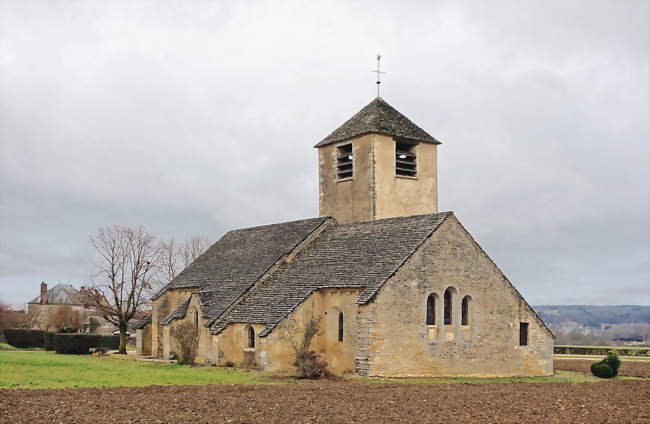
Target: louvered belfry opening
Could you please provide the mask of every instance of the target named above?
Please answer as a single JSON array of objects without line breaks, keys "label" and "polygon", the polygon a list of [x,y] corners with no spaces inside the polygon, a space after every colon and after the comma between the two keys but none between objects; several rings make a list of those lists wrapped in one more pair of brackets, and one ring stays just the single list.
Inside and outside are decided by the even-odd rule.
[{"label": "louvered belfry opening", "polygon": [[337,179],[339,180],[348,179],[353,177],[353,164],[352,143],[348,143],[337,147]]},{"label": "louvered belfry opening", "polygon": [[395,154],[396,160],[396,174],[402,176],[408,176],[412,177],[416,175],[416,163],[415,144],[402,142],[396,142],[396,150]]}]

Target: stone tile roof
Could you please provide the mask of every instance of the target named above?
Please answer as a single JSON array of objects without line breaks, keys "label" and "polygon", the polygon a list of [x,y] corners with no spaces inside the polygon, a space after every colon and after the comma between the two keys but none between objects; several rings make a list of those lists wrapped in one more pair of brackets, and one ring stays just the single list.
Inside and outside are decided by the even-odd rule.
[{"label": "stone tile roof", "polygon": [[145,319],[140,320],[133,324],[133,328],[136,329],[142,329],[148,325],[151,324],[152,320],[152,315],[149,315],[144,318]]},{"label": "stone tile roof", "polygon": [[350,139],[361,135],[373,133],[383,134],[418,141],[439,144],[441,143],[395,109],[380,97],[377,97],[371,102],[314,147],[320,147],[333,143]]},{"label": "stone tile roof", "polygon": [[364,289],[356,303],[364,303],[370,300],[379,289],[451,213],[446,213],[394,218],[373,221],[334,225],[327,228],[306,248],[291,261],[284,264],[269,278],[255,286],[232,310],[215,322],[211,328],[214,334],[221,332],[229,323],[242,322],[267,324],[267,329],[260,336],[265,335],[314,291],[323,288],[359,288]]},{"label": "stone tile roof", "polygon": [[186,316],[187,310],[191,297],[187,297],[189,298],[182,302],[176,310],[171,313],[161,321],[161,325],[168,325],[175,320],[182,318]]},{"label": "stone tile roof", "polygon": [[181,272],[159,295],[172,288],[200,288],[197,294],[206,318],[218,317],[271,267],[285,255],[290,252],[313,231],[325,222],[328,218],[323,217],[235,230],[227,233],[186,269]]},{"label": "stone tile roof", "polygon": [[[47,291],[47,300],[46,304],[59,304],[80,305],[84,304],[83,298],[78,290],[71,285],[67,284],[58,284]],[[28,302],[30,304],[40,304],[40,295]]]}]

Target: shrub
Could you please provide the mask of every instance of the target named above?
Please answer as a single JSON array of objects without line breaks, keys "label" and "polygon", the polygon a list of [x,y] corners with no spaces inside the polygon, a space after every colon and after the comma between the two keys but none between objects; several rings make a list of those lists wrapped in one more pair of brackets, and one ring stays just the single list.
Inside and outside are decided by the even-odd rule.
[{"label": "shrub", "polygon": [[234,365],[235,365],[233,361],[229,360],[227,360],[224,364],[225,367],[234,367]]},{"label": "shrub", "polygon": [[15,347],[23,348],[38,347],[44,347],[44,331],[40,330],[14,329],[5,329],[3,332],[7,343]]},{"label": "shrub", "polygon": [[591,368],[592,374],[598,377],[603,378],[611,378],[617,376],[621,361],[618,355],[615,351],[608,351],[606,357],[602,360],[596,363],[592,364]]},{"label": "shrub", "polygon": [[45,332],[44,335],[44,346],[43,346],[45,350],[51,351],[55,349],[55,343],[54,345],[55,335],[57,333],[51,332]]},{"label": "shrub", "polygon": [[298,355],[295,366],[296,366],[298,373],[298,378],[313,379],[329,378],[331,374],[328,369],[328,363],[322,359],[321,355],[313,351],[307,351],[309,352],[304,352]]},{"label": "shrub", "polygon": [[615,376],[613,369],[607,363],[600,362],[592,364],[591,369],[592,374],[600,378],[611,378]]},{"label": "shrub", "polygon": [[179,349],[178,356],[178,363],[185,365],[194,363],[198,348],[198,330],[195,325],[194,325],[189,322],[184,322],[174,327],[173,327],[171,332],[174,339],[177,341]]},{"label": "shrub", "polygon": [[614,376],[617,376],[621,361],[616,351],[609,351],[608,350],[606,358],[602,361],[611,367],[614,373]]},{"label": "shrub", "polygon": [[119,348],[120,341],[119,336],[91,334],[56,333],[54,337],[54,348],[56,353],[67,354],[89,354],[89,349],[103,347],[114,350]]}]

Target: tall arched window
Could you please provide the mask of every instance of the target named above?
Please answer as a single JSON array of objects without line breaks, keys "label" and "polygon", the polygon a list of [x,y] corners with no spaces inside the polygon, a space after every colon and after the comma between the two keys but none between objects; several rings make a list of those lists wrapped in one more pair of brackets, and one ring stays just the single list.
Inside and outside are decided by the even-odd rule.
[{"label": "tall arched window", "polygon": [[338,342],[342,342],[344,338],[344,317],[342,312],[340,312],[338,318]]},{"label": "tall arched window", "polygon": [[444,293],[444,325],[451,325],[452,323],[452,292],[451,288],[447,288]]},{"label": "tall arched window", "polygon": [[426,321],[426,325],[435,325],[435,298],[433,293],[428,296],[427,301]]},{"label": "tall arched window", "polygon": [[197,329],[198,329],[198,321],[199,323],[198,311],[195,311],[194,316],[194,324]]},{"label": "tall arched window", "polygon": [[471,300],[471,296],[466,296],[462,299],[461,308],[461,325],[465,326],[469,324],[469,305]]},{"label": "tall arched window", "polygon": [[247,331],[247,347],[250,348],[255,348],[255,331],[253,327],[252,326],[248,326]]}]

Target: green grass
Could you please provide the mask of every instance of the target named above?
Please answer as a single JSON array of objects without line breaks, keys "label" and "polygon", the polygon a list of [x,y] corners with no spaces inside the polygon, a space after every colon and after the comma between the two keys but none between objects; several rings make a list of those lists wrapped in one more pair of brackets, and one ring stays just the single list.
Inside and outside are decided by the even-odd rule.
[{"label": "green grass", "polygon": [[[369,378],[364,380],[371,383],[397,383],[420,384],[439,384],[462,383],[476,384],[493,383],[533,383],[556,382],[584,383],[604,381],[594,376],[576,372],[562,371],[555,371],[554,376],[540,377],[512,377],[490,378],[478,378],[469,377],[447,378],[398,378],[393,379],[381,378]],[[627,379],[622,377],[619,379]]]},{"label": "green grass", "polygon": [[168,363],[145,362],[121,357],[100,357],[69,355],[60,355],[50,352],[0,352],[0,388],[58,388],[175,385],[242,384],[256,384],[271,383],[268,374],[256,371],[243,371],[230,368],[212,367],[191,367]]},{"label": "green grass", "polygon": [[[176,385],[249,384],[299,383],[289,377],[273,378],[274,374],[257,371],[249,371],[220,367],[190,367],[169,363],[136,361],[132,356],[119,355],[103,357],[97,357],[77,355],[59,355],[52,352],[6,352],[0,352],[0,388],[63,388]],[[604,381],[591,375],[565,371],[556,371],[555,375],[547,377],[475,378],[468,377],[458,378],[419,378],[389,379],[353,377],[353,381],[373,383],[440,384],[459,383],[471,384],[494,383],[532,383],[555,382],[585,383]],[[618,377],[613,380],[634,379],[629,377]]]},{"label": "green grass", "polygon": [[5,343],[0,343],[0,351],[41,351],[44,349],[42,348],[37,347],[31,348],[18,348]]}]

